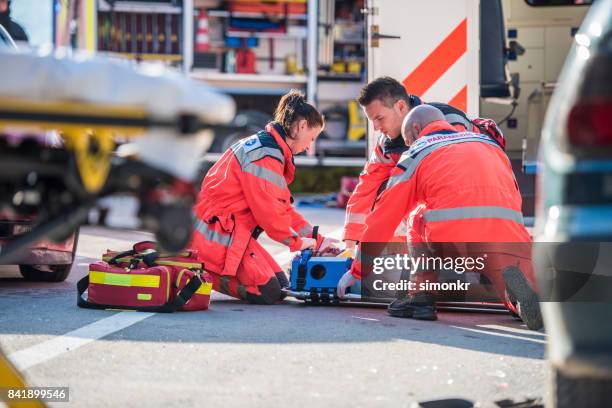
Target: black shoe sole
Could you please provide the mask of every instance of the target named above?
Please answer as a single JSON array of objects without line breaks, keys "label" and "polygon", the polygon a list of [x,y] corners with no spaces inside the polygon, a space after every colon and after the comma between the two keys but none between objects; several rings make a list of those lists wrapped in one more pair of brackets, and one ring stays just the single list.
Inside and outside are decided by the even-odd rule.
[{"label": "black shoe sole", "polygon": [[517,300],[519,304],[519,313],[521,318],[530,330],[538,330],[542,328],[543,324],[538,297],[529,284],[520,269],[513,267],[508,267],[502,273],[509,296]]},{"label": "black shoe sole", "polygon": [[387,313],[393,317],[406,318],[413,318],[419,320],[424,320],[433,321],[437,320],[437,313],[434,306],[420,306],[419,307],[415,307],[403,309],[387,309]]}]

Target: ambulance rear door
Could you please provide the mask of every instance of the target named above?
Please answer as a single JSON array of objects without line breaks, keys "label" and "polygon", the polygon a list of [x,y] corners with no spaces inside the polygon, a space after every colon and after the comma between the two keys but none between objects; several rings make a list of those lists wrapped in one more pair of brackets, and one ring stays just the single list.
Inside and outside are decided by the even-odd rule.
[{"label": "ambulance rear door", "polygon": [[[368,82],[380,76],[390,76],[403,83],[409,93],[418,95],[423,101],[448,103],[466,112],[469,117],[477,117],[479,113],[479,0],[366,0],[367,50],[367,76]],[[369,123],[368,136],[369,151],[373,147],[377,136]]]}]

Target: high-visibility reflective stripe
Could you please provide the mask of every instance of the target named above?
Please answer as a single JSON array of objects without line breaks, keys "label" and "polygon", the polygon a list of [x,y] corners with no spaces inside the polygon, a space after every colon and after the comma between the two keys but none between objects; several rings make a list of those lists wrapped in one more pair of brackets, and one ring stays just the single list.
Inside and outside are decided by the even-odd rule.
[{"label": "high-visibility reflective stripe", "polygon": [[231,239],[231,235],[227,235],[213,230],[209,227],[207,223],[206,223],[201,220],[197,219],[195,223],[195,229],[203,235],[207,240],[215,242],[224,246],[229,246]]},{"label": "high-visibility reflective stripe", "polygon": [[301,227],[297,233],[300,237],[305,237],[312,233],[313,229],[313,226],[309,224],[307,224],[302,227]]},{"label": "high-visibility reflective stripe", "polygon": [[210,295],[211,293],[212,287],[212,283],[208,282],[203,282],[202,284],[195,293],[197,294],[204,295]]},{"label": "high-visibility reflective stripe", "polygon": [[463,207],[429,210],[424,213],[424,219],[428,222],[468,219],[487,218],[495,218],[508,220],[523,224],[523,217],[521,212],[504,207],[492,206],[470,206],[468,207]]},{"label": "high-visibility reflective stripe", "polygon": [[268,147],[263,147],[259,148],[249,151],[245,151],[242,144],[237,144],[232,146],[232,150],[235,156],[239,162],[242,168],[252,163],[265,157],[272,157],[278,160],[284,164],[284,157],[282,153],[277,149]]},{"label": "high-visibility reflective stripe", "polygon": [[280,175],[269,169],[259,166],[255,164],[250,164],[242,169],[245,172],[267,181],[273,184],[282,189],[286,189],[287,187],[286,181],[283,176]]},{"label": "high-visibility reflective stripe", "polygon": [[454,125],[454,124],[458,123],[463,125],[467,131],[471,131],[472,127],[472,123],[467,119],[465,117],[454,113],[444,114],[446,121]]},{"label": "high-visibility reflective stripe", "polygon": [[292,237],[293,238],[296,238],[297,236],[298,235],[293,236],[293,235],[281,241],[282,244],[289,246],[291,242]]},{"label": "high-visibility reflective stripe", "polygon": [[401,220],[403,221],[397,226],[395,231],[394,232],[394,236],[397,237],[402,236],[406,236],[408,231],[408,229],[407,224],[405,220]]},{"label": "high-visibility reflective stripe", "polygon": [[173,261],[160,259],[156,259],[158,260],[155,260],[155,264],[159,265],[170,266],[176,266],[188,268],[202,268],[202,263],[194,262],[193,263],[180,261]]},{"label": "high-visibility reflective stripe", "polygon": [[405,169],[403,172],[391,177],[386,187],[386,190],[399,183],[408,181],[412,176],[421,162],[429,155],[438,149],[444,147],[454,144],[468,142],[479,142],[488,144],[500,148],[493,140],[486,140],[479,137],[467,137],[463,138],[453,139],[439,142],[426,147],[418,152],[414,158],[410,154],[412,149],[403,154],[397,166]]},{"label": "high-visibility reflective stripe", "polygon": [[160,276],[152,275],[121,274],[97,271],[89,271],[89,281],[93,284],[100,284],[117,286],[136,287],[149,287],[156,288],[160,286]]},{"label": "high-visibility reflective stripe", "polygon": [[347,223],[364,224],[367,217],[367,214],[361,213],[347,213],[345,222]]},{"label": "high-visibility reflective stripe", "polygon": [[[155,265],[173,266],[178,266],[188,268],[201,268],[203,264],[196,262],[174,261],[157,258],[153,261]],[[118,263],[128,263],[134,259],[138,259],[138,256],[126,256],[128,257],[119,258],[115,261]],[[102,259],[103,261],[107,262],[113,258],[113,256],[103,256]]]}]

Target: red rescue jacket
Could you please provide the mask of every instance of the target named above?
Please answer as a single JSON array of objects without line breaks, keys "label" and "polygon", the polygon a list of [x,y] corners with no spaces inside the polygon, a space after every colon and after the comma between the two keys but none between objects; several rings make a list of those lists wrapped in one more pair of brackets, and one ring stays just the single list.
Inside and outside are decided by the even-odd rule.
[{"label": "red rescue jacket", "polygon": [[195,218],[195,231],[191,247],[196,249],[203,255],[207,269],[219,274],[234,275],[244,255],[248,242],[262,230],[271,238],[288,246],[292,252],[298,250],[302,244],[301,238],[311,234],[313,228],[293,207],[291,194],[288,188],[294,177],[295,167],[292,153],[285,140],[287,135],[278,123],[269,123],[265,130],[237,142],[228,149],[211,169],[204,178],[198,200],[193,209]]}]

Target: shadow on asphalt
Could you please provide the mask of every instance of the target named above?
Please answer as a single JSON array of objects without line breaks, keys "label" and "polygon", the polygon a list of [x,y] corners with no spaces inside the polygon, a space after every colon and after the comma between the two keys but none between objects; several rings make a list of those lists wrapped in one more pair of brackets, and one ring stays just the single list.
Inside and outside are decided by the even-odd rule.
[{"label": "shadow on asphalt", "polygon": [[[505,314],[439,312],[439,321],[431,322],[389,317],[383,307],[369,307],[345,305],[331,306],[313,306],[291,299],[273,306],[250,305],[215,293],[209,311],[158,314],[107,337],[108,340],[163,342],[197,342],[254,344],[285,343],[305,344],[326,343],[380,343],[372,345],[384,352],[384,343],[401,341],[425,343],[463,350],[543,360],[545,336],[542,332],[529,332],[522,323]],[[0,290],[5,292],[0,298],[0,334],[63,334],[112,315],[117,312],[80,309],[76,306],[76,292],[73,281],[54,284],[30,283],[18,278],[0,278]],[[18,316],[28,316],[29,322]]]}]

